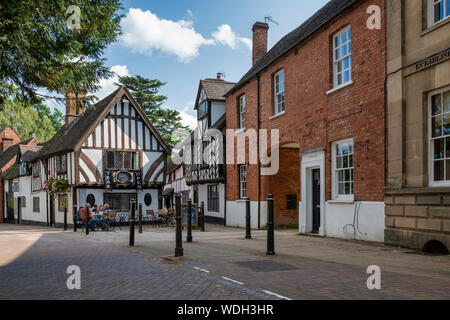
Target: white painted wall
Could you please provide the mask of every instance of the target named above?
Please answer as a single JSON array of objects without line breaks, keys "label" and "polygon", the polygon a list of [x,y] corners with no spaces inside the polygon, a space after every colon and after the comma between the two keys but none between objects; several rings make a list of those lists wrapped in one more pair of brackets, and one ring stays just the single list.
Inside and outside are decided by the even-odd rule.
[{"label": "white painted wall", "polygon": [[[384,237],[385,219],[384,210],[385,206],[383,202],[361,202],[358,215],[360,233],[356,230],[356,235],[354,239],[361,240],[381,242],[384,242]],[[349,224],[353,224],[356,203],[352,204],[342,203],[336,203],[328,201],[325,206],[325,230],[326,236],[340,238],[349,238],[344,234],[343,227]],[[346,229],[352,233],[354,228],[350,227]]]},{"label": "white painted wall", "polygon": [[[245,201],[238,200],[236,201],[227,201],[227,216],[226,220],[227,226],[234,227],[240,227],[244,228],[246,226],[245,215]],[[252,201],[250,205],[251,219],[251,226],[254,230],[258,228],[258,201]],[[267,201],[261,201],[260,218],[260,227],[264,227],[267,223]]]},{"label": "white painted wall", "polygon": [[208,195],[207,191],[208,189],[208,185],[199,185],[198,188],[199,206],[203,200],[205,207],[205,215],[208,216],[219,218],[224,218],[225,214],[224,202],[225,192],[225,188],[224,184],[218,184],[219,200],[219,212],[214,212],[208,211]]},{"label": "white painted wall", "polygon": [[[31,193],[31,176],[26,176],[12,180],[19,183],[19,192],[14,192],[14,205],[15,219],[19,218],[18,217],[18,197],[25,197],[25,207],[21,208],[21,220],[40,222],[47,222],[46,201],[46,192],[39,192]],[[40,197],[40,212],[33,212],[33,197],[37,197],[35,196]]]}]

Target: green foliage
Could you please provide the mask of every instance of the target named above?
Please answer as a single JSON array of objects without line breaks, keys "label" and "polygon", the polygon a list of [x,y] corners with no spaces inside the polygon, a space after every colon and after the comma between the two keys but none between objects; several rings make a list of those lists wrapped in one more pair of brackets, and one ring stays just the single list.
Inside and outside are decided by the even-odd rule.
[{"label": "green foliage", "polygon": [[[115,41],[120,32],[120,22],[121,16],[117,13],[121,6],[121,0],[101,0],[96,1],[88,0],[16,0],[0,2],[0,101],[17,90],[18,98],[35,102],[43,96],[37,93],[37,88],[45,88],[53,94],[64,94],[68,92],[95,92],[99,87],[98,80],[112,76],[109,69],[104,66],[104,61],[101,57],[105,48]],[[66,12],[70,5],[78,6],[80,10],[80,29],[74,29],[67,22],[72,14]],[[95,97],[89,96],[86,102],[91,102]]]},{"label": "green foliage", "polygon": [[189,127],[181,125],[181,117],[179,111],[171,109],[163,108],[162,104],[167,100],[167,96],[159,95],[158,93],[160,89],[165,83],[158,80],[153,80],[136,75],[138,76],[127,76],[119,77],[119,83],[116,85],[125,85],[130,91],[135,99],[143,109],[152,123],[159,132],[168,145],[172,148],[182,139],[173,134],[176,132],[185,132],[184,136],[187,136],[191,131]]},{"label": "green foliage", "polygon": [[61,193],[64,193],[68,191],[70,187],[68,181],[65,179],[57,179],[51,178],[44,182],[45,190],[46,190],[48,194],[53,195]]},{"label": "green foliage", "polygon": [[51,113],[49,108],[40,104],[35,107],[22,101],[16,100],[4,99],[2,106],[2,110],[0,113],[0,127],[5,127],[10,125],[19,134],[21,138],[26,140],[32,138],[33,133],[39,141],[44,142],[50,139],[57,131],[61,125],[58,112]]}]

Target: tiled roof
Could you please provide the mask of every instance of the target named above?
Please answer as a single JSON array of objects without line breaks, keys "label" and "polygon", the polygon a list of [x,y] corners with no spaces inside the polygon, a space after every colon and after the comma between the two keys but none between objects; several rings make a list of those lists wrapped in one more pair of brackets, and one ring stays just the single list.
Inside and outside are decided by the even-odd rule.
[{"label": "tiled roof", "polygon": [[351,6],[360,0],[333,0],[330,1],[305,22],[284,37],[263,56],[241,79],[228,93],[233,93],[243,87],[246,83],[271,64],[294,47],[304,41],[325,25]]},{"label": "tiled roof", "polygon": [[9,168],[4,174],[3,172],[2,179],[5,180],[9,180],[14,179],[20,177],[20,166],[19,164],[15,164]]},{"label": "tiled roof", "polygon": [[225,101],[225,95],[235,84],[236,83],[227,82],[223,80],[213,79],[206,79],[200,81],[203,88],[208,99],[212,100]]},{"label": "tiled roof", "polygon": [[93,122],[97,120],[100,115],[123,87],[119,87],[119,88],[102,100],[97,103],[92,107],[85,111],[79,118],[68,124],[64,124],[62,128],[47,142],[43,144],[43,148],[36,154],[35,159],[48,157],[50,155],[74,150],[76,145],[91,126]]},{"label": "tiled roof", "polygon": [[0,170],[8,164],[18,153],[20,146],[27,145],[31,140],[30,138],[29,140],[23,141],[10,147],[6,150],[4,152],[0,153]]}]

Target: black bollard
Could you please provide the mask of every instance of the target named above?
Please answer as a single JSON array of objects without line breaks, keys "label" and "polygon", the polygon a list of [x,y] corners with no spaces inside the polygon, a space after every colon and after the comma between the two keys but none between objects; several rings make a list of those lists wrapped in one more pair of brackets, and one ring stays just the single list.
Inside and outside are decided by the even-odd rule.
[{"label": "black bollard", "polygon": [[134,246],[135,234],[135,221],[134,223],[135,217],[135,206],[136,202],[135,201],[131,201],[131,208],[130,227],[130,231],[129,246]]},{"label": "black bollard", "polygon": [[245,199],[246,211],[246,234],[245,239],[251,239],[251,222],[250,205],[250,198],[246,197]]},{"label": "black bollard", "polygon": [[274,199],[273,195],[269,194],[267,198],[268,208],[268,219],[267,226],[268,224],[267,233],[267,250],[266,255],[275,255],[274,244],[274,211],[273,213],[274,207]]},{"label": "black bollard", "polygon": [[77,232],[77,220],[76,216],[77,212],[77,205],[74,205],[73,208],[73,218],[74,228],[74,232]]},{"label": "black bollard", "polygon": [[139,204],[139,230],[139,234],[142,234],[143,232],[142,220],[143,218],[142,208],[142,204]]},{"label": "black bollard", "polygon": [[86,227],[86,235],[89,235],[90,224],[89,220],[90,220],[89,210],[90,212],[90,204],[87,204],[85,210],[86,208],[86,217],[85,221]]},{"label": "black bollard", "polygon": [[187,211],[188,209],[187,216],[187,220],[188,218],[187,225],[187,242],[192,242],[192,200],[190,199],[188,200],[188,204]]},{"label": "black bollard", "polygon": [[176,208],[176,240],[175,257],[179,257],[183,256],[182,239],[182,222],[181,201],[181,196],[178,192],[175,196]]},{"label": "black bollard", "polygon": [[65,207],[64,210],[64,229],[66,232],[67,228],[67,207]]},{"label": "black bollard", "polygon": [[201,231],[204,232],[205,232],[205,206],[203,200],[201,203],[201,221],[200,219],[201,225]]}]

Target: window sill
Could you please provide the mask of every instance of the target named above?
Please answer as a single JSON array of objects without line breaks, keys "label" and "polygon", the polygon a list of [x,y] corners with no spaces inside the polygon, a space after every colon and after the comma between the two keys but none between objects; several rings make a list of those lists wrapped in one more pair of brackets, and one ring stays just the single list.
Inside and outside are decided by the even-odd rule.
[{"label": "window sill", "polygon": [[246,128],[241,128],[243,129],[237,129],[239,130],[235,131],[235,134],[238,134],[246,131]]},{"label": "window sill", "polygon": [[282,112],[281,112],[277,114],[270,117],[269,120],[272,120],[280,117],[286,114],[286,112],[284,111]]},{"label": "window sill", "polygon": [[247,201],[244,199],[239,199],[235,201],[238,203],[244,203]]},{"label": "window sill", "polygon": [[429,27],[423,31],[420,35],[422,37],[447,24],[450,23],[450,18],[448,17],[443,20]]},{"label": "window sill", "polygon": [[339,90],[349,86],[353,84],[355,82],[351,81],[349,82],[348,82],[344,84],[334,88],[326,92],[327,95],[331,94]]},{"label": "window sill", "polygon": [[335,204],[353,204],[355,203],[354,199],[335,199],[327,201],[328,203]]}]

